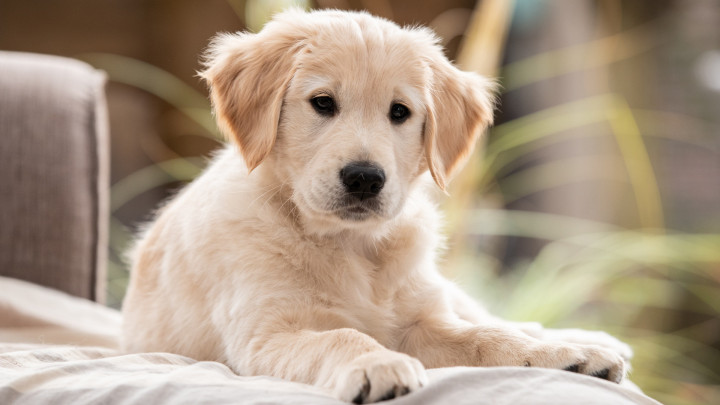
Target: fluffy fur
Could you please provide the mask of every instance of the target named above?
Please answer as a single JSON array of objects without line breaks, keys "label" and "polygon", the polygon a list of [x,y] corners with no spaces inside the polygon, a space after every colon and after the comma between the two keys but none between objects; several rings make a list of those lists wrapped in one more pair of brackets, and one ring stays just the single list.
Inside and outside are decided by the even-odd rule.
[{"label": "fluffy fur", "polygon": [[[133,254],[131,282],[124,305],[124,346],[127,351],[169,351],[198,359],[224,362],[240,375],[270,375],[325,387],[345,401],[370,402],[406,394],[426,384],[425,368],[453,366],[530,366],[566,369],[618,382],[624,377],[629,347],[601,332],[547,331],[534,324],[516,325],[491,317],[436,270],[439,216],[426,191],[435,184],[442,189],[471,152],[477,138],[492,121],[492,83],[479,75],[459,71],[447,61],[432,32],[423,28],[404,28],[364,13],[288,11],[277,16],[259,33],[220,34],[211,44],[202,76],[208,81],[218,124],[233,143],[220,153],[205,172],[164,207],[140,239]],[[347,164],[368,161],[385,172],[385,182],[376,198],[351,204],[339,173]],[[332,116],[319,114],[310,101],[317,97],[332,97],[336,110]],[[399,103],[411,112],[403,123],[390,120],[390,107]]]}]

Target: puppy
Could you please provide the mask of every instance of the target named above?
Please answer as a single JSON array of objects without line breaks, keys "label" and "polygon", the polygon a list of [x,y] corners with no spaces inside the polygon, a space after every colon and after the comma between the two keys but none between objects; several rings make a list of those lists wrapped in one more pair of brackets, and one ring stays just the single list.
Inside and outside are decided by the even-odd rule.
[{"label": "puppy", "polygon": [[[529,366],[562,369],[621,382],[630,348],[605,334],[579,331],[551,332],[532,325],[516,325],[493,318],[442,276],[436,268],[440,215],[427,193],[434,183],[442,190],[470,154],[477,139],[493,119],[493,84],[482,76],[457,70],[445,57],[433,32],[423,28],[404,28],[364,13],[332,11],[303,12],[295,10],[279,14],[260,33],[221,34],[211,42],[202,76],[208,81],[218,124],[232,142],[197,179],[160,210],[154,223],[145,231],[132,255],[132,276],[124,307],[124,347],[128,352],[167,351],[198,359],[224,362],[240,375],[269,375],[328,388],[340,399],[365,404],[406,394],[427,384],[425,369],[452,366]],[[557,341],[555,335],[575,342]]]}]

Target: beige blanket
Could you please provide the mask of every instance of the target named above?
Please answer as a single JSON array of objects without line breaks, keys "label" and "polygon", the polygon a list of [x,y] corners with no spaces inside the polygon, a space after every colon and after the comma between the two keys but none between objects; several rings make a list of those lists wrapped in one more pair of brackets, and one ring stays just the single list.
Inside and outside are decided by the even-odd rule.
[{"label": "beige blanket", "polygon": [[[248,377],[236,375],[221,363],[196,361],[182,356],[166,353],[155,353],[124,355],[118,352],[116,339],[120,325],[120,316],[118,312],[87,301],[20,281],[0,277],[0,404],[154,404],[342,404],[323,390],[310,386],[265,376]],[[620,386],[596,378],[555,370],[504,367],[500,368],[457,368],[429,370],[430,384],[422,390],[385,403],[400,404],[617,404],[658,404],[631,386]]]}]

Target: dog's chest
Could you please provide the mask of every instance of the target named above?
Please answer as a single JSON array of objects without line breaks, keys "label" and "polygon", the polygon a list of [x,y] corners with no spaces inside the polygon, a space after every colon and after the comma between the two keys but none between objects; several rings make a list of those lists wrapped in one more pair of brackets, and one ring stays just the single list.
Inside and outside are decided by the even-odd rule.
[{"label": "dog's chest", "polygon": [[350,327],[371,335],[382,344],[388,347],[395,346],[399,332],[399,327],[406,322],[404,312],[399,310],[398,296],[411,273],[406,265],[409,258],[406,251],[393,249],[388,245],[380,243],[366,245],[352,244],[347,240],[331,240],[321,244],[307,241],[294,245],[304,253],[293,255],[294,268],[303,273],[300,278],[304,284],[302,289],[314,303],[335,314],[346,323],[341,327]]}]

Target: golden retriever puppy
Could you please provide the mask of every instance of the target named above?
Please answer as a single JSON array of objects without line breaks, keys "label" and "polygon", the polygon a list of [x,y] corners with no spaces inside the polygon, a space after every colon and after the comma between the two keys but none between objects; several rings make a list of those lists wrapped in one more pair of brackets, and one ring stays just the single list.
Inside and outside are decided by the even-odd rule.
[{"label": "golden retriever puppy", "polygon": [[[124,305],[124,348],[128,351],[169,351],[198,359],[224,362],[240,375],[268,375],[325,387],[341,400],[368,403],[403,395],[427,384],[425,369],[452,366],[526,366],[564,369],[619,382],[624,377],[629,348],[603,333],[553,332],[494,319],[439,274],[435,264],[440,239],[438,210],[427,194],[430,187],[444,187],[472,150],[477,138],[493,120],[493,83],[476,74],[459,71],[446,59],[434,33],[424,28],[403,28],[368,14],[333,11],[304,12],[296,10],[279,14],[259,33],[220,34],[211,44],[202,76],[208,81],[218,124],[232,142],[197,179],[161,209],[133,252],[131,282]],[[558,341],[553,335],[580,343]]]}]

